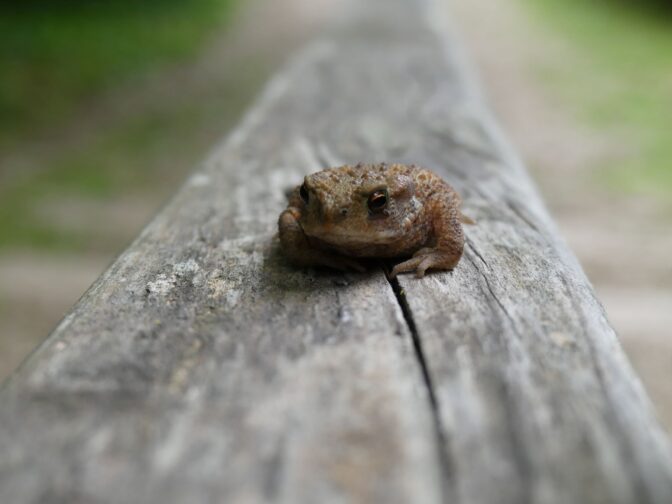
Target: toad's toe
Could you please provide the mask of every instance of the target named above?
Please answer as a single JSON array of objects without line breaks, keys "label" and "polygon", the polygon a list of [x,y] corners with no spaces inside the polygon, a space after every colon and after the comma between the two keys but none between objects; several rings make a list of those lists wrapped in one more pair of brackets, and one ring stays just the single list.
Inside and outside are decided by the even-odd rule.
[{"label": "toad's toe", "polygon": [[395,265],[390,274],[390,278],[395,278],[399,273],[403,273],[408,272],[415,270],[418,265],[423,261],[423,257],[415,257]]},{"label": "toad's toe", "polygon": [[398,274],[413,271],[415,270],[417,277],[422,278],[428,270],[433,269],[449,270],[453,269],[461,257],[452,252],[439,249],[424,248],[416,252],[413,258],[396,265],[393,269],[390,276],[393,278]]}]

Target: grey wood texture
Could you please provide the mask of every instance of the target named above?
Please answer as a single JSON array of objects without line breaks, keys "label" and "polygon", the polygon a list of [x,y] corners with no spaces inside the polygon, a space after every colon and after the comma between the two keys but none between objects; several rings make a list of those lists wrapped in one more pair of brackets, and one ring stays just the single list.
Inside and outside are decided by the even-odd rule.
[{"label": "grey wood texture", "polygon": [[[273,81],[234,134],[217,149],[141,235],[101,277],[48,339],[4,386],[0,394],[0,503],[180,503],[184,502],[383,503],[672,503],[672,460],[670,446],[581,268],[562,242],[519,161],[500,136],[442,19],[437,1],[369,0],[345,3],[332,31],[297,56]],[[331,164],[383,161],[415,162],[439,172],[465,196],[465,212],[479,223],[468,228],[466,255],[455,271],[388,281],[379,266],[361,275],[294,269],[277,253],[276,218],[285,205],[284,192],[306,174]]]}]

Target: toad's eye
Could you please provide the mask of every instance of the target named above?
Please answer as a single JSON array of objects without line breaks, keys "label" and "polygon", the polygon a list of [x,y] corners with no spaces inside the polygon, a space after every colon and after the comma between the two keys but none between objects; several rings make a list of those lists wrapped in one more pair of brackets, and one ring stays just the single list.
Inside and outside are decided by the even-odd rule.
[{"label": "toad's eye", "polygon": [[301,198],[305,204],[308,204],[309,200],[309,193],[306,187],[304,182],[304,184],[302,184],[299,190],[299,194]]},{"label": "toad's eye", "polygon": [[371,213],[378,213],[382,211],[386,206],[388,201],[388,195],[386,190],[377,190],[372,193],[368,198],[367,204],[368,208]]}]

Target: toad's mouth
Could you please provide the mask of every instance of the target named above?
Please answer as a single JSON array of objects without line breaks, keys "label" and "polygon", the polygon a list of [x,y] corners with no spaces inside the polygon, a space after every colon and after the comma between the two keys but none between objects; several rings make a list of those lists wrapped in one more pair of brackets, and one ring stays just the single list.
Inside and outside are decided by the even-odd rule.
[{"label": "toad's mouth", "polygon": [[378,245],[384,245],[392,243],[397,240],[397,235],[392,231],[360,232],[356,232],[332,227],[328,229],[322,228],[311,229],[303,227],[304,234],[310,238],[315,238],[330,245],[341,246],[355,246]]}]

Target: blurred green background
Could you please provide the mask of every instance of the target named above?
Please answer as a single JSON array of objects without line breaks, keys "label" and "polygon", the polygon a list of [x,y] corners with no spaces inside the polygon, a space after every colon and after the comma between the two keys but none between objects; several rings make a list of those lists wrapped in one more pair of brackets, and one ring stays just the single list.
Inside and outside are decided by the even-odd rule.
[{"label": "blurred green background", "polygon": [[[154,150],[168,145],[167,137],[178,137],[200,120],[199,104],[186,104],[183,108],[167,107],[113,120],[113,126],[101,117],[106,134],[83,144],[64,149],[52,148],[49,156],[35,161],[13,163],[3,158],[23,148],[31,149],[30,141],[41,143],[68,141],[54,128],[71,126],[82,113],[105,113],[89,106],[114,86],[132,86],[133,80],[195,56],[216,32],[224,28],[233,8],[233,0],[156,0],[137,2],[130,0],[29,0],[18,2],[2,2],[0,9],[0,149],[4,163],[0,169],[0,249],[17,246],[68,249],[95,247],[97,242],[85,230],[57,226],[52,220],[44,218],[40,203],[64,196],[109,199],[125,191],[141,191],[161,180],[165,171],[173,181],[175,166],[157,166],[150,161]],[[190,143],[185,141],[184,148],[190,149]]]},{"label": "blurred green background", "polygon": [[542,76],[553,92],[583,120],[637,144],[639,148],[610,159],[595,174],[597,182],[603,182],[616,192],[634,193],[668,199],[672,196],[672,4],[667,0],[525,0],[526,6],[538,21],[565,38],[582,57],[574,59],[571,68],[557,64],[557,60],[551,59],[540,69]]},{"label": "blurred green background", "polygon": [[130,75],[158,65],[191,55],[214,28],[221,25],[230,9],[232,0],[157,0],[138,2],[127,0],[69,1],[29,0],[3,4],[0,20],[2,43],[0,47],[0,64],[3,69],[3,78],[0,82],[0,125],[3,143],[47,125],[51,121],[64,119],[84,99]]}]

